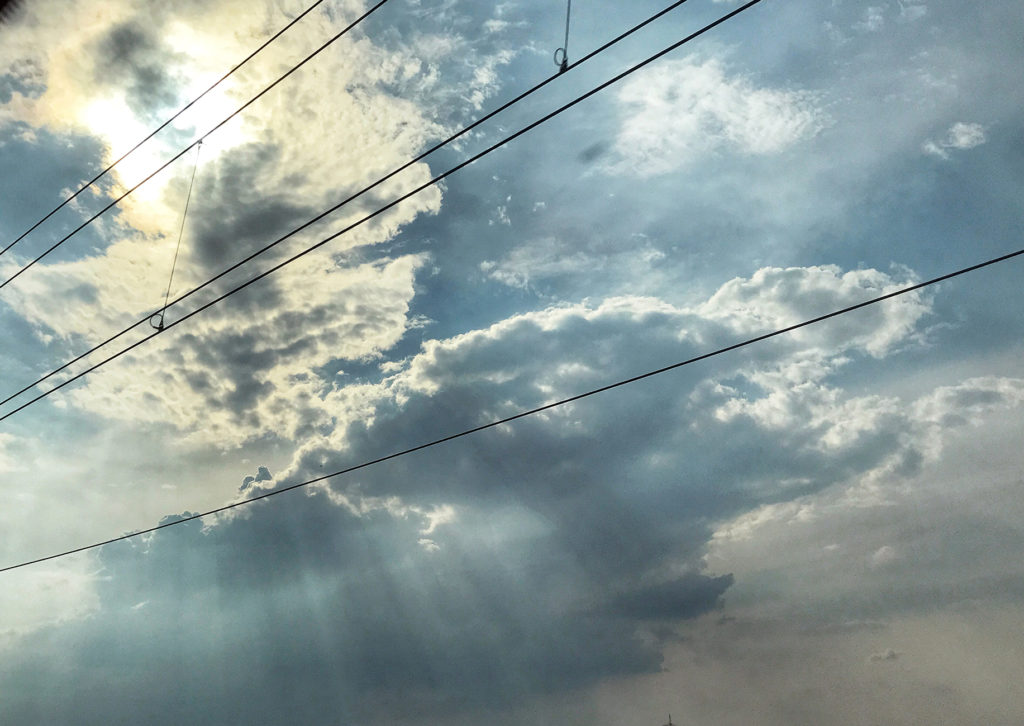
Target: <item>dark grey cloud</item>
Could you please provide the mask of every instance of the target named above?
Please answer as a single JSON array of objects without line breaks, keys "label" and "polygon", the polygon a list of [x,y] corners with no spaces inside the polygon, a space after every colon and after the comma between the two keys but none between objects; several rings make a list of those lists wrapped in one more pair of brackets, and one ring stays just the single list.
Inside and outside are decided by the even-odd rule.
[{"label": "dark grey cloud", "polygon": [[[573,573],[549,571],[550,558],[542,541],[511,542],[500,547],[468,536],[442,559],[414,545],[419,523],[383,515],[359,519],[317,497],[298,495],[272,508],[257,505],[249,514],[206,531],[187,523],[143,546],[109,548],[101,560],[110,577],[102,586],[102,612],[75,628],[56,627],[32,636],[34,654],[18,664],[7,661],[0,669],[0,679],[24,694],[62,688],[63,676],[49,667],[61,652],[83,670],[74,689],[77,724],[117,721],[129,700],[135,717],[157,724],[196,719],[238,719],[257,724],[279,723],[288,717],[311,723],[339,717],[380,722],[364,710],[374,699],[404,699],[403,708],[426,708],[435,713],[472,706],[506,706],[531,695],[584,686],[611,675],[656,672],[662,660],[657,649],[635,637],[635,623],[627,617],[564,610],[556,601],[565,594],[556,585]],[[1,708],[7,723],[27,722],[32,717],[61,719],[68,701],[25,696],[7,700]],[[150,665],[167,663],[157,680]]]},{"label": "dark grey cloud", "polygon": [[24,0],[0,0],[0,24],[8,22],[15,21],[23,9]]},{"label": "dark grey cloud", "polygon": [[190,205],[188,259],[206,274],[214,273],[270,242],[322,211],[293,197],[294,188],[301,185],[302,179],[282,179],[280,166],[283,162],[281,149],[277,144],[252,142],[229,150],[214,160],[204,162],[201,156],[195,184],[195,195]]},{"label": "dark grey cloud", "polygon": [[[271,724],[289,714],[302,720],[323,719],[328,712],[361,715],[368,704],[400,697],[429,713],[514,703],[544,693],[560,693],[617,676],[659,672],[662,645],[640,636],[716,609],[734,580],[728,575],[701,574],[701,557],[715,519],[762,502],[770,488],[753,485],[790,473],[807,456],[792,448],[772,459],[740,455],[755,443],[768,452],[770,437],[747,421],[714,427],[705,410],[688,410],[687,400],[703,376],[685,372],[671,380],[605,398],[598,406],[583,404],[547,420],[531,420],[332,483],[335,493],[371,506],[362,517],[329,502],[325,493],[280,495],[206,530],[194,522],[163,533],[148,543],[107,548],[102,555],[101,611],[89,624],[37,635],[39,661],[8,666],[6,682],[14,685],[34,676],[56,688],[60,681],[41,666],[57,647],[73,651],[77,662],[101,663],[88,677],[90,696],[79,705],[80,724],[109,720],[119,685],[128,682],[141,713],[183,720],[233,701],[238,719]],[[504,405],[525,406],[552,395],[535,385],[544,372],[591,355],[595,368],[563,374],[556,387],[579,386],[619,374],[645,357],[680,353],[679,332],[664,315],[654,312],[638,321],[627,316],[570,321],[547,331],[526,320],[489,342],[437,354],[429,370],[445,387],[435,395],[416,394],[400,408],[349,425],[349,445],[362,459],[480,421]],[[178,662],[159,688],[147,682],[142,665],[165,656]],[[429,532],[425,511],[444,502],[456,505],[456,521]],[[338,465],[343,459],[323,450],[311,452],[308,465],[317,472]],[[732,442],[711,455],[709,440]],[[137,639],[137,650],[110,645]],[[436,543],[437,551],[417,544],[425,537]],[[191,688],[187,703],[172,696]],[[683,421],[710,428],[698,434]],[[402,505],[382,504],[397,495]]]},{"label": "dark grey cloud", "polygon": [[689,573],[683,577],[667,582],[640,588],[614,599],[612,604],[613,610],[631,618],[647,620],[673,620],[691,618],[704,614],[719,604],[721,598],[733,583],[734,579],[732,575],[709,577],[693,573]]},{"label": "dark grey cloud", "polygon": [[578,153],[577,157],[578,161],[584,164],[589,164],[599,159],[608,153],[610,144],[604,141],[599,141],[587,147]]},{"label": "dark grey cloud", "polygon": [[246,476],[239,490],[240,493],[244,493],[254,483],[260,483],[266,481],[272,481],[273,477],[266,466],[259,466],[256,476]]},{"label": "dark grey cloud", "polygon": [[166,110],[177,103],[180,80],[170,69],[178,55],[163,43],[158,34],[158,29],[139,21],[129,21],[113,27],[97,42],[94,60],[93,75],[96,83],[102,85],[126,84],[126,102],[131,110],[139,117],[155,120]]}]

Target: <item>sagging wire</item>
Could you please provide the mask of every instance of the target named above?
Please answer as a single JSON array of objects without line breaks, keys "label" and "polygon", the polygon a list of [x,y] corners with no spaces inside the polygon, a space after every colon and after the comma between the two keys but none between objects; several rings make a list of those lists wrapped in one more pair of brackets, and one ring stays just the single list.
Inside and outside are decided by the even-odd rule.
[{"label": "sagging wire", "polygon": [[168,306],[170,292],[182,240],[199,161],[203,142],[201,138],[196,145],[197,151],[192,174],[186,198],[176,247],[173,259],[163,305],[159,312],[152,315],[149,321],[151,326],[158,331],[163,331],[165,314]]}]

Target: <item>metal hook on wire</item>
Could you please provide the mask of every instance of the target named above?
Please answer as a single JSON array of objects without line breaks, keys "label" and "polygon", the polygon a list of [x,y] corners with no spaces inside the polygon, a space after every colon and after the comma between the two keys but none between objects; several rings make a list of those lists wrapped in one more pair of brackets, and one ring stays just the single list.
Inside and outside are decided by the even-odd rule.
[{"label": "metal hook on wire", "polygon": [[568,54],[567,54],[569,34],[569,27],[571,8],[571,0],[567,0],[566,26],[565,31],[565,38],[563,46],[555,50],[553,58],[555,64],[559,69],[559,73],[565,72],[568,68]]},{"label": "metal hook on wire", "polygon": [[163,306],[159,312],[153,314],[149,319],[149,324],[157,331],[163,331],[165,326],[164,321],[169,299],[170,292],[179,252],[197,170],[203,140],[201,139],[196,144],[197,152],[185,204],[176,248],[173,260]]}]

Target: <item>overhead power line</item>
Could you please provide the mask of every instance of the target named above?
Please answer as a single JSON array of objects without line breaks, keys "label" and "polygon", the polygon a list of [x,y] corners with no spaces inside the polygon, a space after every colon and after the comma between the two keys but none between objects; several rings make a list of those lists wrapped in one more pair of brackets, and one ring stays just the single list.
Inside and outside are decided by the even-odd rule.
[{"label": "overhead power line", "polygon": [[[311,219],[223,270],[216,275],[178,297],[165,308],[170,308],[242,266],[392,178],[401,172],[424,159],[500,113],[538,91],[560,76],[556,75],[549,77],[496,108],[442,141]],[[155,313],[151,313],[74,358],[70,360],[0,401],[0,405],[6,404],[31,389],[65,370],[128,333],[151,319]],[[570,66],[570,71],[610,48],[686,2],[688,0],[678,0],[595,49]],[[333,238],[331,238],[305,250],[303,254],[312,250]],[[37,400],[53,391],[49,391],[30,402]],[[8,416],[3,415],[0,422]]]},{"label": "overhead power line", "polygon": [[1024,255],[1024,248],[898,290],[727,346],[624,379],[566,398],[468,429],[327,474],[203,512],[186,516],[176,520],[102,541],[1,568],[0,573],[79,553],[154,532],[240,507],[287,492],[302,488],[449,442],[577,401],[746,347],[922,289],[950,279]]},{"label": "overhead power line", "polygon": [[137,189],[198,145],[203,139],[216,131],[328,47],[350,31],[385,4],[389,0],[379,0],[376,4],[310,54],[300,62],[292,67],[282,75],[186,147],[182,149],[158,168],[127,190],[73,230],[48,248],[0,284],[0,290],[18,277],[123,200]]},{"label": "overhead power line", "polygon": [[0,257],[47,220],[89,188],[144,144],[173,122],[194,105],[241,68],[253,58],[323,2],[323,0],[316,1],[219,78],[215,82],[162,123],[127,151],[31,226],[0,251]]}]

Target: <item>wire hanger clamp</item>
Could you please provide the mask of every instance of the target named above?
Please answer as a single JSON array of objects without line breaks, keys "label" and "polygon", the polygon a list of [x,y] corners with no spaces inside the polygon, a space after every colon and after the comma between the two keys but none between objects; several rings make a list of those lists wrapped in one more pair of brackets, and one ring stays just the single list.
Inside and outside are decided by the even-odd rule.
[{"label": "wire hanger clamp", "polygon": [[559,69],[559,73],[565,72],[568,68],[568,56],[567,52],[569,35],[569,25],[571,9],[571,0],[567,0],[566,26],[565,31],[565,38],[563,46],[555,50],[553,56],[554,63]]}]

